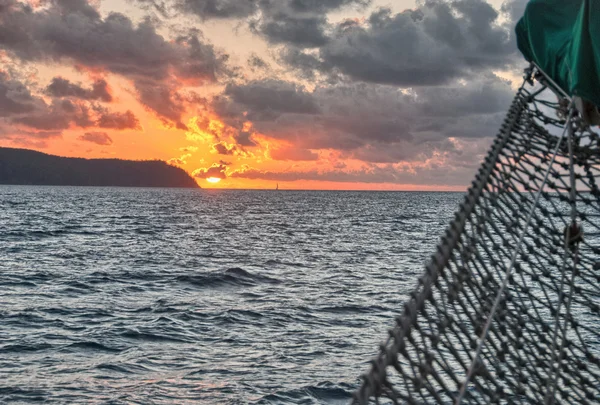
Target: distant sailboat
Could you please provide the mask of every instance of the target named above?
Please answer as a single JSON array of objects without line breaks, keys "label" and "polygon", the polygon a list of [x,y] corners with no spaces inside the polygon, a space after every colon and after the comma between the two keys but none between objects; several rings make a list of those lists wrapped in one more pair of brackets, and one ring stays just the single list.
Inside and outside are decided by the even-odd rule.
[{"label": "distant sailboat", "polygon": [[278,182],[276,185],[276,189],[274,190],[278,190],[279,189],[278,186]]}]

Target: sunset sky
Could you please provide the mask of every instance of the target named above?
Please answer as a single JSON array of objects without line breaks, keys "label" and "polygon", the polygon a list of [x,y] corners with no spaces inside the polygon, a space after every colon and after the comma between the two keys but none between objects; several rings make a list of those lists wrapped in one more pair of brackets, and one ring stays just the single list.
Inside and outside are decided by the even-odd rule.
[{"label": "sunset sky", "polygon": [[517,51],[513,29],[524,8],[524,0],[491,1],[471,0],[446,1],[324,0],[41,0],[0,0],[0,146],[27,148],[63,156],[95,158],[162,159],[185,169],[204,187],[306,189],[348,189],[465,190],[502,122],[525,63]]}]

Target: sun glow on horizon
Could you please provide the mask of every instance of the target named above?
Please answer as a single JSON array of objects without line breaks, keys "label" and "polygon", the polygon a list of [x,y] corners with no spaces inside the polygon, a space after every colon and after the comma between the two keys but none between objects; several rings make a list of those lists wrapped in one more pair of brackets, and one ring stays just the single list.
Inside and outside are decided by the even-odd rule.
[{"label": "sun glow on horizon", "polygon": [[221,180],[221,178],[217,177],[210,177],[205,180],[207,181],[214,184],[220,182]]}]

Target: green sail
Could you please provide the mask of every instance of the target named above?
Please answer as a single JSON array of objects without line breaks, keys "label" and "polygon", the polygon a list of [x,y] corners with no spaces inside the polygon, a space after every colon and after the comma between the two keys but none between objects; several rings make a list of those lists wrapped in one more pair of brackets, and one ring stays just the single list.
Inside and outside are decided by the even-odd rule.
[{"label": "green sail", "polygon": [[518,23],[516,29],[518,47],[528,61],[534,62],[562,88],[569,95],[578,96],[600,106],[600,0],[530,0],[524,15]]}]

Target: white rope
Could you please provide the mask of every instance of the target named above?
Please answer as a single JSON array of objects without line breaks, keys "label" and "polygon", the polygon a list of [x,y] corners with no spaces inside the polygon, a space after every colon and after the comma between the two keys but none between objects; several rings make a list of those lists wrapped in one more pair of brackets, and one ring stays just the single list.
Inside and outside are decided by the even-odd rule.
[{"label": "white rope", "polygon": [[564,282],[566,277],[565,273],[568,255],[570,232],[570,225],[567,229],[564,246],[565,250],[563,257],[563,264],[561,267],[561,280],[559,290],[559,300],[556,311],[554,326],[554,330],[551,355],[552,353],[551,376],[553,377],[548,379],[546,396],[544,401],[545,405],[552,405],[554,402],[554,396],[556,389],[557,377],[560,370],[560,364],[554,369],[554,362],[557,360],[556,349],[559,325],[560,312],[564,296]]},{"label": "white rope", "polygon": [[521,251],[521,246],[534,213],[536,207],[553,165],[564,136],[571,124],[571,121],[574,111],[572,99],[568,108],[568,117],[563,131],[558,140],[548,167],[546,171],[542,182],[527,215],[525,224],[512,256],[510,264],[505,273],[501,287],[497,294],[493,305],[481,335],[477,345],[476,351],[469,367],[465,381],[460,390],[459,395],[455,401],[455,405],[460,405],[465,394],[468,385],[474,371],[489,331],[492,322],[504,292],[507,286],[517,258]]},{"label": "white rope", "polygon": [[576,189],[574,169],[573,146],[573,127],[569,126],[568,148],[569,154],[570,184],[571,222],[567,227],[565,235],[565,250],[559,294],[559,300],[555,320],[555,325],[552,349],[553,361],[558,363],[555,368],[552,363],[552,379],[548,381],[548,388],[545,400],[545,405],[553,405],[555,401],[555,397],[562,360],[562,352],[564,347],[566,334],[570,313],[570,308],[574,284],[574,279],[576,272],[575,266],[577,265],[577,245],[575,248],[575,254],[570,283],[570,290],[567,302],[567,311],[563,328],[561,328],[562,333],[562,337],[560,349],[556,353],[556,347],[559,325],[560,312],[564,296],[564,281],[566,277],[565,273],[567,260],[569,253],[570,242],[572,229],[571,226],[576,225],[577,210],[576,209]]}]

